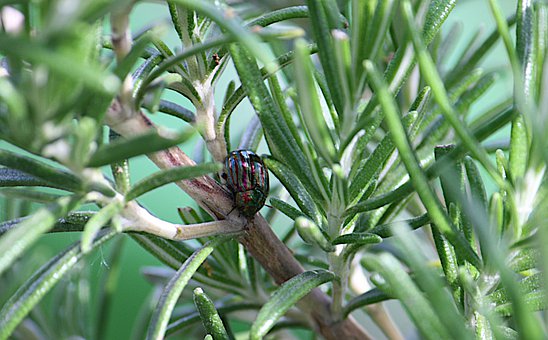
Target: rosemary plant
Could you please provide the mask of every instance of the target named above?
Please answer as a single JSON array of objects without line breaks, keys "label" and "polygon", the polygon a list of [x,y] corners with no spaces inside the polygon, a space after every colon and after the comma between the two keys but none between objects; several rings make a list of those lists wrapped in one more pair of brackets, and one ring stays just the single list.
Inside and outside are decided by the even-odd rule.
[{"label": "rosemary plant", "polygon": [[[258,2],[171,0],[155,2],[165,19],[139,30],[131,29],[131,16],[144,1],[77,0],[73,1],[1,1],[0,68],[0,192],[3,212],[0,232],[0,339],[107,338],[113,298],[132,284],[118,279],[123,245],[132,241],[163,264],[143,271],[154,286],[151,298],[137,302],[143,307],[133,329],[123,329],[125,337],[154,339],[171,338],[255,339],[320,336],[326,339],[367,339],[380,336],[399,340],[417,331],[425,339],[540,339],[548,337],[544,275],[548,269],[548,187],[545,180],[548,155],[548,65],[548,2],[541,0],[517,0],[513,16],[505,17],[497,0],[485,0],[495,24],[487,35],[475,34],[457,50],[451,48],[461,40],[458,30],[442,29],[457,0],[323,0]],[[142,196],[173,182],[193,200],[179,211],[182,223],[170,223],[142,201]],[[38,261],[42,239],[77,233],[77,241],[47,261]],[[484,110],[474,106],[500,79],[501,72],[512,78],[512,87]],[[101,281],[93,278],[86,258],[104,248],[107,255]],[[482,63],[500,40],[506,52],[503,68],[484,67]],[[159,170],[136,181],[136,156],[147,156]],[[392,300],[401,306],[414,328],[402,328],[401,316],[395,318],[383,302]],[[171,116],[172,125],[157,123],[162,115]],[[249,101],[252,115],[239,104]],[[267,207],[256,214],[268,193]],[[42,301],[52,290],[54,302]],[[173,44],[167,31],[178,37]],[[86,298],[92,284],[93,298]]]}]

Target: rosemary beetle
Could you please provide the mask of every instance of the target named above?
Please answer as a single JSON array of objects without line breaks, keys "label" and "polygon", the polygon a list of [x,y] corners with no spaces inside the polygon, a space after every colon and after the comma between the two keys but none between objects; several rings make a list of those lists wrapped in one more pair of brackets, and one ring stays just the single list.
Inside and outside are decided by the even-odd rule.
[{"label": "rosemary beetle", "polygon": [[234,198],[234,205],[244,216],[251,217],[264,206],[267,197],[269,192],[269,181],[267,168],[260,156],[249,150],[236,150],[229,153],[226,158],[224,164],[224,171],[222,176],[225,181],[227,186],[232,193]]}]

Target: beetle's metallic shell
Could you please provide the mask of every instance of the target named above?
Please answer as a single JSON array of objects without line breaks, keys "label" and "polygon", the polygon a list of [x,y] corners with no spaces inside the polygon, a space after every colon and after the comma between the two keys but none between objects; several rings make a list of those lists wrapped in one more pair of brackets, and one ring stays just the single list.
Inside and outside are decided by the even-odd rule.
[{"label": "beetle's metallic shell", "polygon": [[253,152],[246,150],[237,150],[229,153],[225,160],[224,169],[227,187],[233,192],[235,205],[246,217],[251,217],[264,206],[269,190],[269,182],[267,169],[261,158]]}]

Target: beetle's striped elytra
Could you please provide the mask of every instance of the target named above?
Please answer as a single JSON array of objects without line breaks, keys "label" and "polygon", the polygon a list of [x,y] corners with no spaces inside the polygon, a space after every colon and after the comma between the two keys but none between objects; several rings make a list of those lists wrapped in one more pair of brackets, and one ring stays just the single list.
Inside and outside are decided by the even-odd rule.
[{"label": "beetle's striped elytra", "polygon": [[269,190],[269,185],[268,172],[266,166],[260,157],[253,152],[248,150],[236,150],[229,153],[225,160],[223,176],[229,189],[233,193],[235,207],[247,217],[251,217],[264,206]]}]

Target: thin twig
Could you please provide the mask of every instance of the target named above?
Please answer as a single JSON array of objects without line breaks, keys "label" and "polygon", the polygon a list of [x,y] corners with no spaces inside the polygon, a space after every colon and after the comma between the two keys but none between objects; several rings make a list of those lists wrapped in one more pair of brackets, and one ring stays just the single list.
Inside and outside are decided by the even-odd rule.
[{"label": "thin twig", "polygon": [[234,234],[242,231],[245,226],[245,223],[235,223],[234,219],[218,220],[210,222],[192,224],[188,225],[174,224],[160,219],[150,214],[147,210],[140,206],[135,202],[129,202],[122,213],[123,217],[122,225],[128,226],[123,230],[130,231],[142,231],[156,235],[167,239],[176,240],[186,240],[219,235]]},{"label": "thin twig", "polygon": [[216,161],[222,162],[226,156],[226,143],[223,137],[223,135],[217,134],[215,127],[217,123],[216,119],[214,97],[213,86],[212,82],[213,78],[213,72],[209,77],[201,82],[195,84],[197,92],[200,93],[201,98],[200,102],[193,102],[196,109],[196,121],[195,125],[199,130],[206,143],[206,147]]},{"label": "thin twig", "polygon": [[[129,28],[129,16],[133,7],[133,3],[130,3],[129,5],[122,7],[117,10],[112,12],[110,21],[112,34],[111,39],[117,62],[120,63],[131,50],[133,41],[130,29]],[[127,110],[130,110],[133,100],[132,96],[133,88],[133,78],[129,75],[127,75],[123,82],[119,97],[123,107]]]}]

